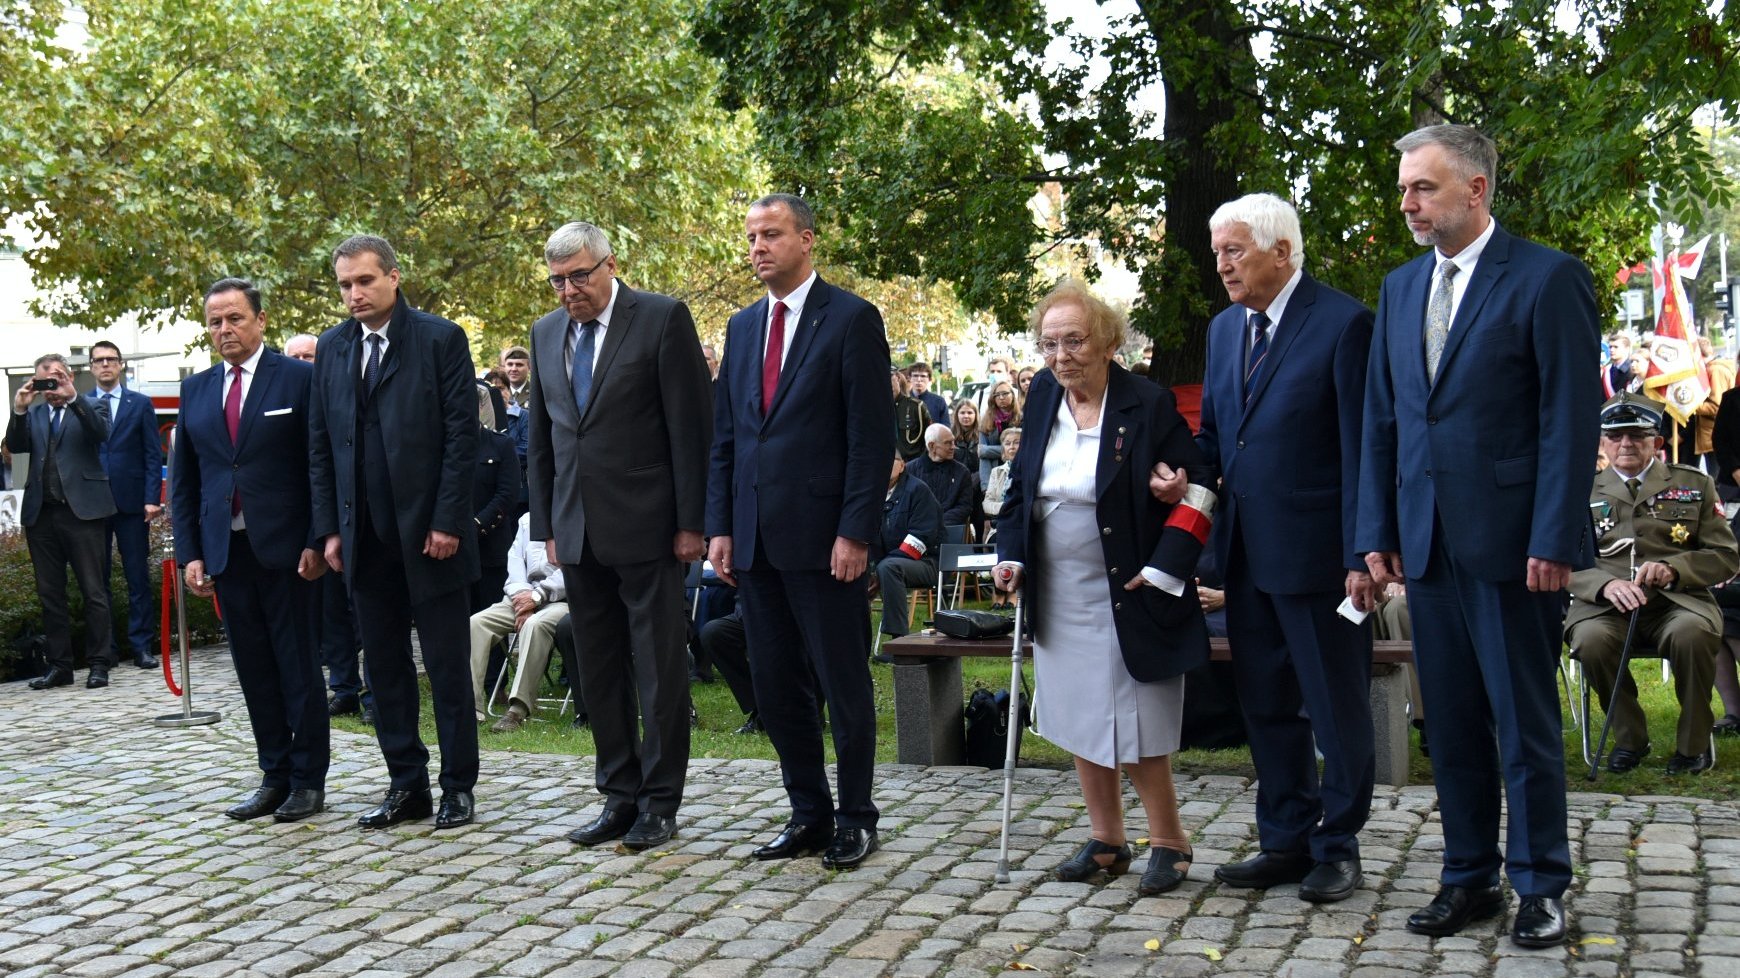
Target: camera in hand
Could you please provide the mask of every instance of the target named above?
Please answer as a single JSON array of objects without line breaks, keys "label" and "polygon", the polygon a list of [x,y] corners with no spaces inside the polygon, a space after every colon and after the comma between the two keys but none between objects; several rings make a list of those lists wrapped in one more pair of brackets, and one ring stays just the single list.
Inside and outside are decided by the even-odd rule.
[{"label": "camera in hand", "polygon": [[46,391],[58,389],[59,384],[57,378],[37,378],[32,380],[31,385],[31,389],[37,391]]}]

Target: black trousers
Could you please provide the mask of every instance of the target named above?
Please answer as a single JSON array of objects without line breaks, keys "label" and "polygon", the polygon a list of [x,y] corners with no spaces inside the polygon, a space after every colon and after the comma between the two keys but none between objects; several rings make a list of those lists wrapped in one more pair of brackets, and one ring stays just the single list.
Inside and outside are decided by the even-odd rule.
[{"label": "black trousers", "polygon": [[387,546],[364,525],[358,529],[354,550],[356,567],[347,568],[375,703],[377,736],[394,789],[421,790],[428,788],[428,752],[418,733],[420,707],[418,673],[410,641],[410,628],[416,627],[424,666],[430,681],[441,760],[439,783],[444,792],[473,790],[479,769],[478,741],[469,668],[468,589],[460,587],[418,603],[411,602],[403,564],[396,547]]},{"label": "black trousers", "polygon": [[608,810],[674,816],[681,805],[690,744],[686,616],[684,610],[683,567],[673,556],[643,563],[609,566],[599,561],[587,541],[577,564],[563,564],[579,672],[579,685],[597,748],[596,782]]},{"label": "black trousers", "polygon": [[[879,814],[872,800],[876,732],[873,687],[868,663],[870,614],[866,579],[839,583],[826,571],[783,571],[763,565],[738,572],[740,606],[747,632],[758,715],[780,758],[783,778],[797,824],[875,829]],[[831,794],[826,776],[819,700],[826,702],[837,760],[838,805]]]},{"label": "black trousers", "polygon": [[309,601],[319,583],[305,581],[293,570],[268,569],[259,564],[245,530],[231,533],[227,567],[214,581],[230,642],[231,654],[246,705],[265,787],[296,789],[323,789],[330,758],[329,722],[312,632]]},{"label": "black trousers", "polygon": [[757,712],[746,632],[740,612],[734,610],[731,614],[711,620],[701,627],[699,643],[726,683],[743,713],[754,716]]},{"label": "black trousers", "polygon": [[362,669],[360,665],[360,642],[351,609],[351,600],[343,574],[329,571],[312,584],[309,615],[319,662],[326,671],[328,688],[335,694],[367,697]]},{"label": "black trousers", "polygon": [[66,573],[71,568],[83,598],[87,665],[112,668],[117,661],[112,644],[112,626],[106,570],[106,518],[81,520],[69,506],[43,500],[36,523],[25,529],[47,641],[46,659],[50,667],[71,671],[74,666]]}]

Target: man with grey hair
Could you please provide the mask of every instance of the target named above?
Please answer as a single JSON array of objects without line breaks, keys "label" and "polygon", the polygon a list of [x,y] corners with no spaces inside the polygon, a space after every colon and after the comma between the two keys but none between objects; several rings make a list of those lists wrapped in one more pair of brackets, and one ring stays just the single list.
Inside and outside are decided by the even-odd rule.
[{"label": "man with grey hair", "polygon": [[[309,421],[314,532],[332,569],[347,574],[376,705],[376,732],[392,783],[381,804],[358,819],[363,828],[381,828],[434,814],[436,829],[457,828],[472,822],[479,756],[468,662],[468,589],[480,572],[472,495],[478,423],[473,364],[466,335],[455,323],[409,306],[399,289],[401,274],[395,251],[385,239],[358,234],[341,243],[334,253],[334,275],[351,318],[327,330],[319,340]],[[439,809],[435,808],[429,787],[427,750],[419,735],[419,682],[409,634],[414,624],[429,680],[441,756]]]},{"label": "man with grey hair", "polygon": [[284,354],[292,359],[310,363],[315,362],[318,339],[315,335],[308,333],[300,333],[293,336],[285,343]]},{"label": "man with grey hair", "polygon": [[684,563],[702,558],[708,448],[712,437],[709,376],[691,314],[682,301],[629,287],[616,278],[616,260],[605,234],[592,224],[573,222],[551,234],[544,253],[560,307],[533,324],[527,455],[531,539],[545,541],[550,563],[560,564],[567,587],[582,695],[597,745],[596,784],[604,799],[603,812],[568,837],[579,845],[596,845],[618,839],[629,850],[651,849],[671,839],[683,794],[689,750],[689,708],[686,616],[683,611]]},{"label": "man with grey hair", "polygon": [[[1444,833],[1444,860],[1437,897],[1406,921],[1413,932],[1442,937],[1507,909],[1499,878],[1501,866],[1521,900],[1512,926],[1512,942],[1528,948],[1559,945],[1567,932],[1562,896],[1571,879],[1563,744],[1556,682],[1564,592],[1573,570],[1593,563],[1589,502],[1597,446],[1600,315],[1589,270],[1570,255],[1512,236],[1492,219],[1497,157],[1492,140],[1466,125],[1439,125],[1418,130],[1398,140],[1401,209],[1416,242],[1431,250],[1389,274],[1382,287],[1368,368],[1356,543],[1379,587],[1405,579]],[[1509,803],[1507,843],[1500,853],[1501,785]]]},{"label": "man with grey hair", "polygon": [[[1223,204],[1209,220],[1216,267],[1232,304],[1210,322],[1198,445],[1223,486],[1211,540],[1226,584],[1227,625],[1237,683],[1259,781],[1257,812],[1259,851],[1251,858],[1217,868],[1216,879],[1230,886],[1260,888],[1296,883],[1307,902],[1335,902],[1351,896],[1363,880],[1357,838],[1369,812],[1376,768],[1369,701],[1370,630],[1334,613],[1345,595],[1363,611],[1375,605],[1371,577],[1353,545],[1365,376],[1373,312],[1303,271],[1304,251],[1299,219],[1291,204],[1271,194],[1254,194]],[[1324,755],[1321,778],[1313,745]]]},{"label": "man with grey hair", "polygon": [[979,485],[977,475],[956,459],[958,448],[952,429],[947,424],[933,423],[924,430],[925,453],[907,464],[907,473],[928,487],[938,502],[947,539],[947,527],[963,527],[973,519]]},{"label": "man with grey hair", "polygon": [[64,356],[51,352],[36,359],[34,375],[24,381],[15,394],[5,441],[12,452],[29,455],[29,470],[21,512],[47,638],[47,672],[28,685],[39,690],[73,683],[73,659],[66,574],[71,568],[83,597],[86,654],[89,671],[86,688],[107,687],[111,668],[116,664],[105,562],[107,519],[117,511],[99,452],[109,436],[110,421],[106,402],[79,396]]}]

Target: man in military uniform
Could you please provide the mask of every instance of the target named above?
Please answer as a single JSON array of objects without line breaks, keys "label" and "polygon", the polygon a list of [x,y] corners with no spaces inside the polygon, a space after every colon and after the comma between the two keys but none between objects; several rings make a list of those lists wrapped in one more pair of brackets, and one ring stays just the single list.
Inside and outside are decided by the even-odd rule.
[{"label": "man in military uniform", "polygon": [[1617,691],[1613,687],[1631,614],[1638,615],[1633,650],[1651,648],[1670,662],[1681,711],[1674,753],[1667,763],[1668,774],[1703,772],[1714,764],[1709,739],[1714,658],[1722,640],[1722,614],[1709,588],[1733,577],[1740,562],[1735,536],[1718,509],[1716,485],[1699,469],[1659,461],[1661,408],[1655,401],[1623,391],[1602,406],[1601,445],[1612,464],[1595,478],[1589,507],[1597,535],[1598,565],[1572,574],[1570,589],[1573,599],[1565,624],[1565,640],[1578,652],[1587,676],[1612,719],[1615,746],[1608,763],[1609,770],[1620,773],[1635,768],[1650,751],[1646,718],[1637,701],[1637,687],[1628,673]]}]

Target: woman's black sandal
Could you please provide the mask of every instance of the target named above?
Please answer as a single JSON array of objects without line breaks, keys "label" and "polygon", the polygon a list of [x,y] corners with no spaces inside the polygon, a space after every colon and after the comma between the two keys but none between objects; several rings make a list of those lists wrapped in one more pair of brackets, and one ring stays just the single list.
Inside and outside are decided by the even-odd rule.
[{"label": "woman's black sandal", "polygon": [[[1165,847],[1156,846],[1151,849],[1149,864],[1139,881],[1138,892],[1146,897],[1172,891],[1187,880],[1194,853],[1188,853]],[[1179,864],[1184,865],[1182,870],[1178,869]]]},{"label": "woman's black sandal", "polygon": [[[1091,838],[1072,858],[1058,865],[1053,871],[1056,879],[1066,882],[1079,882],[1087,880],[1103,869],[1111,877],[1119,876],[1127,871],[1133,859],[1132,849],[1127,843],[1116,847],[1111,846]],[[1102,855],[1113,855],[1113,861],[1109,864],[1102,864],[1094,857]]]}]

